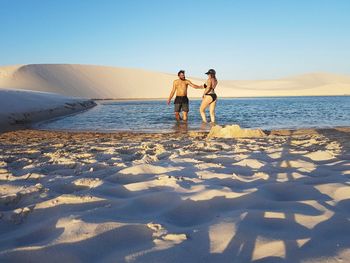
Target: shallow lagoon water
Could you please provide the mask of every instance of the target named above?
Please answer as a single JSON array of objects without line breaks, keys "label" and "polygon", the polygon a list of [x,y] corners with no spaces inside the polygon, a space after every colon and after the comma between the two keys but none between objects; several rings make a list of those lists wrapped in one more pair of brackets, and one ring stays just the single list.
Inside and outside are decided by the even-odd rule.
[{"label": "shallow lagoon water", "polygon": [[[237,124],[246,128],[259,128],[268,130],[275,129],[318,128],[323,128],[343,126],[350,126],[350,97],[346,96],[341,96],[337,97],[285,97],[263,98],[233,98],[227,99],[219,98],[216,111],[217,121],[218,125]],[[210,125],[202,125],[198,109],[201,101],[198,99],[191,99],[190,104],[189,120],[187,124],[183,123],[175,123],[173,111],[173,105],[167,106],[165,100],[148,100],[142,101],[138,100],[128,101],[113,100],[105,101],[98,101],[98,106],[81,113],[40,123],[35,126],[35,128],[51,130],[94,131],[108,132],[115,131],[154,132],[170,132],[178,130],[184,131],[191,130],[208,130]]]}]

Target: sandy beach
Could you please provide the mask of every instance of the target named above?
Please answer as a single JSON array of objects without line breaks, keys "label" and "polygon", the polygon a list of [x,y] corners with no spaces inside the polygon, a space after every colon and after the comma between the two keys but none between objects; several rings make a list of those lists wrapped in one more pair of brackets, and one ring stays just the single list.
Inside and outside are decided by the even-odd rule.
[{"label": "sandy beach", "polygon": [[[118,68],[75,65],[28,65],[0,68],[0,262],[47,262],[49,257],[51,262],[276,262],[346,262],[350,255],[349,186],[350,166],[350,128],[310,130],[276,130],[270,131],[242,129],[237,125],[215,126],[208,132],[188,131],[175,124],[177,133],[131,133],[114,131],[114,133],[46,131],[33,130],[32,125],[38,122],[87,110],[98,104],[90,98],[138,98],[165,97],[175,76],[169,74]],[[349,77],[319,74],[272,81],[222,81],[220,91],[223,96],[238,95],[289,95],[292,90],[304,87],[298,94],[342,94],[348,90]],[[282,87],[277,93],[274,87]],[[12,131],[25,128],[29,130]]]},{"label": "sandy beach", "polygon": [[120,1],[40,1],[36,0],[16,1],[0,1],[0,257],[1,263],[350,263],[350,64],[350,1]]},{"label": "sandy beach", "polygon": [[28,128],[34,123],[72,114],[84,111],[93,107],[97,105],[93,100],[76,97],[66,96],[50,92],[41,92],[28,90],[6,89],[0,88],[0,133],[5,131]]},{"label": "sandy beach", "polygon": [[93,133],[78,133],[25,130],[0,134],[0,262],[47,262],[49,257],[51,262],[290,262],[348,262],[350,255],[350,198],[350,128],[317,130],[273,131],[266,137],[233,139],[207,138],[207,133],[169,134]]}]

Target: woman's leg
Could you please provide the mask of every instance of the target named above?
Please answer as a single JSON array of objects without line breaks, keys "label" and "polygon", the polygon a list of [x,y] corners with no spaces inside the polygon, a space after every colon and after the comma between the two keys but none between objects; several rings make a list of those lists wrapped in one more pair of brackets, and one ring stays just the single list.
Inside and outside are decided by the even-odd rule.
[{"label": "woman's leg", "polygon": [[200,108],[200,112],[202,119],[203,122],[207,122],[205,112],[205,110],[209,105],[212,101],[212,100],[211,96],[207,96],[207,95],[203,98]]},{"label": "woman's leg", "polygon": [[215,123],[215,112],[216,104],[217,100],[213,101],[210,105],[209,109],[210,113],[210,118],[212,123]]}]

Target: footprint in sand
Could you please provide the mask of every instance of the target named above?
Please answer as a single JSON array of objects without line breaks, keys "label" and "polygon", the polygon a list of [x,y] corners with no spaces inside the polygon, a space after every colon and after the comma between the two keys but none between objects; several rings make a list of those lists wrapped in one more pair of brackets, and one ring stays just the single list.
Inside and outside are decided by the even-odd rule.
[{"label": "footprint in sand", "polygon": [[157,239],[158,239],[158,243],[160,240],[171,242],[175,244],[178,244],[188,239],[186,234],[177,234],[171,233],[173,234],[168,234],[168,231],[160,224],[159,224],[151,222],[147,224],[148,229],[149,228],[153,231],[153,235],[151,235]]},{"label": "footprint in sand", "polygon": [[16,205],[22,200],[23,200],[23,202],[29,201],[25,199],[29,199],[40,193],[44,190],[44,188],[42,184],[38,183],[37,185],[26,187],[19,187],[21,188],[16,187],[12,187],[11,192],[0,196],[0,207],[12,207]]}]

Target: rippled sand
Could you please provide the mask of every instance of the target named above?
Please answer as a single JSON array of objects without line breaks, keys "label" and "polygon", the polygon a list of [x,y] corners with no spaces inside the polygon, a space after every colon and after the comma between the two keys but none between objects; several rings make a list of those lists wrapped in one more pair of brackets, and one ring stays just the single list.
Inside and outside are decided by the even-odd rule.
[{"label": "rippled sand", "polygon": [[251,139],[206,139],[206,133],[172,134],[135,134],[121,133],[113,134],[52,132],[28,130],[0,134],[0,262],[74,262],[316,262],[348,262],[350,254],[350,128],[326,130],[274,131],[266,137]]}]

